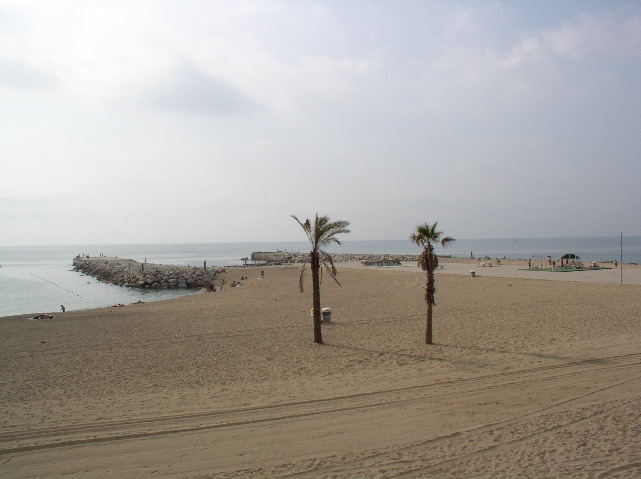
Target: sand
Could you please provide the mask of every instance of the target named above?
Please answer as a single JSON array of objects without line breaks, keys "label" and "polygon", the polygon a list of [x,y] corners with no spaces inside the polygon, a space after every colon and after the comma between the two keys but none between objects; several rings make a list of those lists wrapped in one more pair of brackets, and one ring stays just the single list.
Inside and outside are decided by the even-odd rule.
[{"label": "sand", "polygon": [[4,478],[65,477],[133,477],[219,478],[238,477],[618,477],[641,476],[641,268],[625,268],[623,286],[615,269],[578,273],[531,273],[515,261],[497,268],[477,268],[475,263],[451,260],[437,274],[437,304],[434,311],[434,345],[423,345],[425,323],[424,274],[413,265],[391,268],[366,268],[351,264],[338,265],[341,288],[326,277],[322,287],[322,304],[332,308],[332,322],[323,326],[324,345],[314,345],[310,312],[311,290],[297,291],[299,266],[269,267],[263,280],[258,269],[227,270],[227,282],[246,274],[244,286],[159,302],[60,314],[53,320],[32,321],[23,316],[0,319],[0,476]]}]

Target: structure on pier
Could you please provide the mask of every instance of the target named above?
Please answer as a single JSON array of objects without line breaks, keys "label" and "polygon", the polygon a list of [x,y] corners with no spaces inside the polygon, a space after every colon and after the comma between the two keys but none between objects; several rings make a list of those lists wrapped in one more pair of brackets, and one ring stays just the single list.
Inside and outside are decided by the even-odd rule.
[{"label": "structure on pier", "polygon": [[281,262],[286,260],[290,254],[286,252],[278,251],[274,252],[251,252],[251,259],[254,261],[277,262]]}]

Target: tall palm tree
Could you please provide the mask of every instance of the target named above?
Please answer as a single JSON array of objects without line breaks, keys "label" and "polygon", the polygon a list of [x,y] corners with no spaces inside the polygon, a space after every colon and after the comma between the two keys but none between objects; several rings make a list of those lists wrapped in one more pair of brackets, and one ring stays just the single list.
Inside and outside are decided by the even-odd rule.
[{"label": "tall palm tree", "polygon": [[332,243],[342,244],[336,237],[339,234],[345,234],[351,232],[347,228],[350,222],[342,220],[333,221],[327,216],[323,216],[319,217],[317,213],[313,222],[307,219],[302,223],[295,215],[291,215],[300,225],[305,232],[311,244],[312,249],[308,257],[303,264],[300,277],[299,286],[301,293],[303,292],[304,277],[306,264],[308,259],[311,265],[312,277],[313,299],[313,308],[314,342],[322,345],[320,286],[321,280],[321,265],[323,265],[332,278],[340,285],[336,277],[337,271],[331,257],[323,248]]},{"label": "tall palm tree", "polygon": [[437,230],[437,222],[430,225],[426,223],[416,226],[416,231],[410,235],[409,239],[424,249],[419,257],[418,265],[426,272],[425,298],[427,305],[427,318],[425,344],[433,344],[432,335],[432,308],[435,303],[435,281],[434,272],[438,266],[438,260],[437,256],[434,252],[434,244],[439,243],[444,247],[455,239],[448,236],[442,238],[443,232]]}]

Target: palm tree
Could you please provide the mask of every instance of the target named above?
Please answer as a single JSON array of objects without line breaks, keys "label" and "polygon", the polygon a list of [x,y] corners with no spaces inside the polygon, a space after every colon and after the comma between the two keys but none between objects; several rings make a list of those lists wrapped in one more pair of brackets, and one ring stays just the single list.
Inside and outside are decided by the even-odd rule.
[{"label": "palm tree", "polygon": [[[307,235],[312,247],[311,251],[308,258],[311,265],[312,277],[313,299],[314,342],[322,345],[320,287],[321,279],[321,265],[323,265],[332,278],[340,285],[336,277],[337,271],[331,257],[323,248],[332,243],[341,244],[336,235],[351,232],[347,228],[350,222],[342,220],[333,221],[327,216],[319,217],[317,213],[313,223],[307,218],[305,222],[301,222],[295,215],[291,215],[300,225]],[[304,276],[307,259],[303,262],[299,283],[300,292],[303,293]]]},{"label": "palm tree", "polygon": [[434,251],[434,244],[440,242],[443,247],[456,240],[450,237],[442,237],[443,232],[437,230],[437,221],[431,225],[425,223],[416,227],[416,231],[410,235],[409,239],[417,245],[422,247],[423,251],[419,257],[418,265],[426,272],[425,298],[427,305],[427,318],[425,344],[433,344],[432,337],[432,308],[435,303],[435,281],[434,272],[438,266],[438,259]]}]

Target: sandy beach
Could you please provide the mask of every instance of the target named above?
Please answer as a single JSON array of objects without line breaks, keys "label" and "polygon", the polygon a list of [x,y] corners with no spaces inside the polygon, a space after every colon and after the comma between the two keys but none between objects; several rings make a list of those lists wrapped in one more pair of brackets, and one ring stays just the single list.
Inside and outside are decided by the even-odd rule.
[{"label": "sandy beach", "polygon": [[303,295],[298,290],[299,265],[268,267],[262,280],[259,269],[227,269],[226,283],[247,276],[242,286],[159,302],[56,314],[53,320],[31,321],[25,315],[0,319],[0,476],[7,478],[163,477],[180,478],[283,477],[383,478],[404,477],[541,477],[629,478],[641,476],[641,267],[625,266],[623,286],[617,269],[569,273],[523,272],[523,262],[508,261],[500,267],[480,268],[469,260],[442,260],[443,270],[437,271],[433,345],[423,345],[425,323],[424,274],[413,264],[387,268],[338,264],[341,287],[326,277],[322,287],[322,304],[332,308],[332,321],[323,326],[324,346],[312,342],[311,283]]}]

